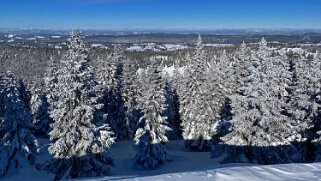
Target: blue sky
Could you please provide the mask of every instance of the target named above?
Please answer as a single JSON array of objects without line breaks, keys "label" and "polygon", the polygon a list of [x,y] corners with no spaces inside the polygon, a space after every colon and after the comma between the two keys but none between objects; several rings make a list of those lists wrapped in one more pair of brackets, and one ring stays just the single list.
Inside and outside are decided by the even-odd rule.
[{"label": "blue sky", "polygon": [[216,29],[223,28],[232,29],[255,28],[321,28],[321,0],[0,0],[0,28],[46,28],[69,29],[77,27],[83,28],[104,29],[170,29],[174,28],[185,29]]}]

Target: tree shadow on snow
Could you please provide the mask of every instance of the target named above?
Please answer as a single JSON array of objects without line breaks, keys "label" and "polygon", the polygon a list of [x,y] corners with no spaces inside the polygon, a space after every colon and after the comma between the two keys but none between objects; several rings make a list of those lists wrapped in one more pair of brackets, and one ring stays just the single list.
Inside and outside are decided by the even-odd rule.
[{"label": "tree shadow on snow", "polygon": [[[317,153],[317,145],[310,142],[292,142],[291,145],[265,146],[267,147],[259,146],[249,146],[227,145],[218,144],[213,146],[214,151],[210,154],[209,152],[194,152],[188,151],[181,143],[180,148],[176,148],[176,152],[173,153],[172,150],[168,149],[168,156],[169,160],[155,169],[135,169],[135,173],[126,175],[122,174],[111,178],[105,178],[102,180],[115,180],[130,179],[168,174],[179,174],[189,172],[206,172],[211,169],[217,169],[233,167],[246,166],[268,165],[277,164],[300,163],[308,163],[315,162]],[[198,154],[201,154],[199,162],[203,162],[203,164],[197,163]],[[189,167],[185,165],[192,165],[195,164],[195,167]],[[183,153],[188,155],[179,155],[179,153]],[[187,157],[191,155],[191,159]],[[173,146],[168,147],[173,149]]]}]

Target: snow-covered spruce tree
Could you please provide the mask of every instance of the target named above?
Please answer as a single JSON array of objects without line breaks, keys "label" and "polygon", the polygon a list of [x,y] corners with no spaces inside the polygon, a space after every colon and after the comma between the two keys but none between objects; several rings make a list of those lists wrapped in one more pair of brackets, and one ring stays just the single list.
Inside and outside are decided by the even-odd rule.
[{"label": "snow-covered spruce tree", "polygon": [[224,49],[221,54],[217,60],[209,62],[209,66],[207,72],[207,80],[208,84],[207,85],[209,94],[208,99],[212,108],[213,114],[215,114],[215,121],[213,126],[212,124],[212,142],[211,153],[212,157],[220,155],[224,151],[221,142],[220,138],[229,132],[230,123],[231,119],[231,105],[230,107],[231,102],[228,96],[235,92],[236,85],[235,80],[234,68],[232,65],[232,63],[227,56]]},{"label": "snow-covered spruce tree", "polygon": [[123,63],[124,59],[122,55],[121,47],[116,46],[110,60],[110,61],[114,63],[115,67],[114,78],[115,82],[112,83],[112,85],[111,89],[108,94],[107,99],[108,104],[107,105],[108,122],[112,128],[115,135],[118,139],[125,139],[129,137],[129,131],[126,126],[125,114],[124,103],[122,96],[123,86],[121,77],[123,73]]},{"label": "snow-covered spruce tree", "polygon": [[28,87],[29,87],[29,85],[25,83],[22,79],[20,79],[16,82],[18,82],[18,91],[20,96],[21,102],[22,100],[27,107],[28,108],[30,108],[30,105],[31,95],[30,91]]},{"label": "snow-covered spruce tree", "polygon": [[61,62],[62,66],[58,74],[58,100],[57,104],[50,114],[54,121],[51,125],[50,139],[53,143],[48,150],[53,156],[53,161],[45,166],[46,169],[56,174],[55,179],[62,179],[82,177],[92,176],[111,175],[112,171],[113,160],[106,152],[114,142],[110,128],[108,124],[101,124],[106,116],[100,112],[101,105],[95,91],[96,85],[92,68],[89,64],[88,53],[82,40],[79,30],[75,32],[71,33],[71,38],[68,52],[65,57]]},{"label": "snow-covered spruce tree", "polygon": [[[222,98],[225,98],[223,104],[221,108],[220,117],[219,121],[215,124],[217,136],[213,138],[213,143],[211,151],[211,157],[217,157],[222,155],[224,150],[222,143],[222,141],[224,145],[226,140],[221,141],[222,136],[223,137],[231,131],[231,120],[233,119],[233,115],[238,114],[234,109],[234,112],[232,106],[239,102],[234,98],[243,93],[246,79],[249,74],[250,64],[250,50],[243,41],[238,51],[237,49],[236,55],[234,58],[234,63],[233,67],[230,61],[221,61],[222,56],[216,57],[210,61],[209,72],[210,76],[209,77],[216,86],[214,87],[218,93],[217,98],[222,101]],[[236,154],[235,158],[230,159],[234,161],[241,161],[236,159],[242,159]]]},{"label": "snow-covered spruce tree", "polygon": [[219,61],[222,62],[230,62],[229,59],[229,57],[228,57],[225,49],[224,49],[220,52],[219,57]]},{"label": "snow-covered spruce tree", "polygon": [[243,41],[240,46],[240,47],[236,53],[236,58],[239,60],[244,61],[249,59],[250,58],[249,49],[244,41]]},{"label": "snow-covered spruce tree", "polygon": [[316,58],[311,61],[309,60],[305,60],[307,63],[307,69],[309,69],[304,72],[306,75],[307,79],[309,82],[309,86],[307,91],[309,96],[310,96],[310,101],[312,102],[311,113],[310,117],[311,117],[313,125],[312,128],[309,133],[308,141],[312,140],[312,142],[315,146],[317,148],[314,154],[315,160],[320,162],[321,158],[321,77],[320,73],[321,69],[321,60],[318,58]]},{"label": "snow-covered spruce tree", "polygon": [[282,66],[283,60],[277,57],[271,57],[271,51],[266,45],[266,41],[262,39],[259,49],[251,58],[250,74],[246,77],[244,85],[241,88],[240,94],[231,95],[233,114],[233,131],[222,138],[229,147],[228,153],[225,161],[240,162],[269,163],[281,163],[293,161],[292,157],[297,151],[295,147],[291,143],[293,135],[291,121],[286,115],[282,114],[284,108],[286,104],[287,93],[286,88],[289,84],[288,69],[286,66]]},{"label": "snow-covered spruce tree", "polygon": [[305,68],[309,67],[304,62],[295,60],[291,61],[286,58],[288,57],[281,56],[276,52],[273,58],[273,75],[274,81],[277,86],[273,89],[277,99],[276,103],[281,105],[281,109],[279,112],[287,117],[283,124],[285,129],[279,134],[289,142],[283,144],[284,149],[287,149],[289,162],[304,162],[312,159],[310,155],[309,157],[311,146],[312,148],[310,141],[308,140],[310,133],[309,133],[313,125],[313,118],[316,113],[314,106],[309,99],[307,88],[308,88],[309,83],[307,84],[308,77],[305,77],[311,72]]},{"label": "snow-covered spruce tree", "polygon": [[286,115],[290,118],[292,127],[293,137],[293,141],[297,142],[296,146],[298,151],[293,157],[296,161],[308,161],[314,156],[310,154],[313,150],[311,142],[311,138],[313,134],[312,130],[314,118],[318,115],[318,111],[315,103],[311,100],[311,95],[308,91],[310,86],[313,86],[309,79],[310,75],[309,65],[306,61],[302,60],[295,59],[291,59],[289,63],[290,63],[290,70],[292,73],[292,80],[287,90],[288,90],[289,94],[286,106],[284,111]]},{"label": "snow-covered spruce tree", "polygon": [[146,168],[154,168],[163,163],[167,161],[167,154],[165,144],[168,140],[165,132],[171,130],[167,125],[166,119],[163,115],[166,108],[164,91],[164,87],[161,75],[161,72],[158,67],[156,61],[153,61],[151,66],[148,69],[148,77],[145,83],[149,85],[146,89],[142,90],[142,93],[138,100],[143,113],[143,115],[139,121],[139,127],[136,132],[134,140],[139,147],[139,149],[134,159],[134,162],[143,166]]},{"label": "snow-covered spruce tree", "polygon": [[103,96],[104,106],[103,110],[108,116],[108,123],[111,127],[115,135],[119,139],[123,139],[128,138],[129,134],[128,130],[126,126],[125,113],[124,102],[122,98],[123,85],[122,82],[123,66],[124,58],[122,54],[121,46],[116,46],[113,50],[112,54],[105,61],[103,60],[99,62],[98,69],[96,72],[96,77],[97,75],[99,81],[100,92]]},{"label": "snow-covered spruce tree", "polygon": [[165,79],[165,96],[167,108],[164,113],[164,114],[167,118],[167,121],[169,126],[172,130],[167,133],[169,139],[176,139],[181,137],[181,125],[180,127],[181,122],[179,114],[179,105],[178,96],[175,88],[173,87],[171,79],[168,75]]},{"label": "snow-covered spruce tree", "polygon": [[214,132],[213,127],[218,117],[218,111],[216,111],[217,107],[211,102],[213,94],[209,88],[208,89],[209,84],[206,72],[207,68],[206,67],[205,56],[203,50],[203,44],[200,36],[199,36],[195,52],[192,58],[192,65],[189,67],[187,67],[184,73],[183,88],[179,94],[180,106],[180,116],[182,120],[183,137],[185,141],[185,145],[186,147],[196,151],[206,151],[210,149],[211,145],[211,140]]},{"label": "snow-covered spruce tree", "polygon": [[33,163],[35,154],[38,152],[39,144],[36,138],[31,131],[35,128],[32,123],[32,117],[31,113],[28,109],[25,104],[20,98],[20,93],[18,88],[18,84],[13,74],[8,71],[1,81],[1,85],[4,87],[1,90],[1,94],[4,95],[3,103],[4,107],[3,114],[3,119],[0,124],[1,141],[0,170],[0,175],[2,176],[6,174],[10,168],[14,167],[18,167],[22,159],[26,159],[32,163]]},{"label": "snow-covered spruce tree", "polygon": [[[4,106],[5,100],[5,90],[4,81],[4,77],[3,73],[0,73],[0,127],[4,119],[4,112],[5,104]],[[0,129],[0,139],[1,137],[0,144],[0,170],[2,174],[3,167],[6,162],[6,161],[3,160],[2,157],[5,157],[7,153],[4,148],[4,146],[2,140],[4,133],[3,131],[2,133]]]},{"label": "snow-covered spruce tree", "polygon": [[216,85],[212,85],[210,86],[214,86],[215,91],[213,92],[216,94],[221,94],[216,96],[218,97],[222,97],[220,98],[224,100],[227,94],[230,94],[236,90],[233,90],[237,87],[236,82],[236,78],[237,74],[235,72],[235,68],[234,66],[235,62],[232,62],[227,55],[225,49],[220,53],[220,54],[217,60],[213,61],[210,61],[207,73],[208,73],[208,78],[211,83]]},{"label": "snow-covered spruce tree", "polygon": [[50,117],[49,116],[49,106],[46,95],[43,90],[44,90],[44,86],[42,80],[38,79],[36,79],[31,86],[30,90],[31,94],[30,107],[33,117],[33,124],[36,126],[35,133],[38,136],[46,137],[49,130],[49,126],[52,121]]},{"label": "snow-covered spruce tree", "polygon": [[126,127],[127,127],[129,134],[130,137],[134,137],[136,132],[137,128],[138,121],[141,116],[141,112],[138,106],[137,98],[138,94],[137,77],[137,73],[136,69],[130,60],[126,60],[124,63],[122,78],[122,88],[123,86],[122,96],[124,104],[125,112]]},{"label": "snow-covered spruce tree", "polygon": [[115,72],[115,64],[114,66],[113,62],[110,62],[111,58],[110,59],[111,55],[104,59],[99,59],[97,60],[97,64],[95,68],[95,73],[97,81],[99,85],[99,90],[101,94],[105,96],[109,90],[111,90],[113,82],[115,82],[114,76]]},{"label": "snow-covered spruce tree", "polygon": [[[175,65],[174,69],[173,74],[171,78],[171,84],[173,88],[177,94],[179,97],[181,92],[182,92],[181,89],[183,85],[184,73],[181,73],[179,67],[176,67]],[[183,66],[182,68],[184,68]]]},{"label": "snow-covered spruce tree", "polygon": [[48,110],[49,111],[53,111],[55,108],[57,104],[58,100],[59,87],[58,86],[58,72],[59,74],[58,67],[58,62],[57,62],[52,58],[50,58],[49,65],[43,80],[45,89],[44,92],[45,92],[47,101],[49,105]]},{"label": "snow-covered spruce tree", "polygon": [[138,96],[142,97],[142,95],[141,95],[143,90],[146,90],[148,86],[146,83],[148,78],[147,73],[147,69],[139,69],[137,72],[137,78],[138,92]]},{"label": "snow-covered spruce tree", "polygon": [[321,108],[320,92],[321,88],[321,75],[317,72],[320,72],[321,68],[321,61],[315,57],[311,60],[310,60],[304,56],[300,55],[291,52],[286,54],[290,61],[291,70],[293,75],[292,79],[292,83],[289,87],[289,98],[286,110],[287,115],[292,119],[292,129],[295,134],[300,136],[293,136],[297,142],[296,146],[298,150],[295,158],[300,161],[310,161],[314,159],[320,162],[320,124],[321,116],[320,112]]},{"label": "snow-covered spruce tree", "polygon": [[235,86],[236,86],[234,90],[237,92],[239,87],[244,84],[244,78],[249,75],[250,59],[250,52],[251,54],[250,48],[248,48],[244,41],[243,41],[236,53],[234,68]]},{"label": "snow-covered spruce tree", "polygon": [[[3,75],[4,74],[0,73],[0,123],[1,123],[3,119],[4,105],[4,97],[5,99],[4,92],[3,77]],[[0,134],[1,136],[1,132]]]},{"label": "snow-covered spruce tree", "polygon": [[189,52],[187,52],[184,59],[185,65],[186,66],[190,66],[192,64],[192,60],[191,56]]}]

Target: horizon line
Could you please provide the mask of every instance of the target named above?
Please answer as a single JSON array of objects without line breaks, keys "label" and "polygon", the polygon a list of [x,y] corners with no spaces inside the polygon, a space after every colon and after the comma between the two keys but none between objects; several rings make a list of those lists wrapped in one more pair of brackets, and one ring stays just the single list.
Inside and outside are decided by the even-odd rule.
[{"label": "horizon line", "polygon": [[80,28],[78,29],[82,30],[94,30],[111,31],[115,31],[134,30],[138,30],[142,31],[149,30],[164,30],[168,31],[171,30],[200,31],[209,31],[228,30],[275,30],[321,30],[321,28],[308,28],[310,27],[304,28],[288,28],[284,27],[278,28],[257,28],[253,27],[247,28],[87,28],[76,27],[74,28],[29,28],[25,28],[13,27],[15,28],[9,27],[0,27],[0,30],[72,30]]}]

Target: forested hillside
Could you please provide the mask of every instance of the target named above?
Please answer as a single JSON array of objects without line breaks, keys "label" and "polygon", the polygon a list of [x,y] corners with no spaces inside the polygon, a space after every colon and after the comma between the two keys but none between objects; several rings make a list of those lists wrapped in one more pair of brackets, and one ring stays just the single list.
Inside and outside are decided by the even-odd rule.
[{"label": "forested hillside", "polygon": [[[196,44],[171,50],[156,50],[146,49],[133,51],[130,47],[118,44],[106,47],[91,47],[83,41],[83,36],[78,30],[71,33],[65,48],[22,46],[0,46],[0,53],[0,148],[0,175],[4,176],[10,171],[18,168],[20,164],[27,163],[41,172],[53,174],[56,180],[61,179],[117,175],[117,161],[110,152],[113,144],[134,141],[136,153],[131,162],[135,168],[152,169],[164,168],[168,162],[176,162],[168,153],[172,150],[167,145],[172,142],[183,141],[186,150],[203,155],[208,153],[208,159],[220,160],[221,164],[236,163],[273,164],[284,163],[301,163],[321,161],[321,55],[318,51],[319,47],[293,47],[266,41],[263,37],[258,43],[222,46],[204,44],[200,35],[195,39]],[[49,140],[48,151],[50,155],[48,160],[39,162],[44,140]]]}]

